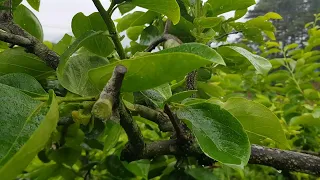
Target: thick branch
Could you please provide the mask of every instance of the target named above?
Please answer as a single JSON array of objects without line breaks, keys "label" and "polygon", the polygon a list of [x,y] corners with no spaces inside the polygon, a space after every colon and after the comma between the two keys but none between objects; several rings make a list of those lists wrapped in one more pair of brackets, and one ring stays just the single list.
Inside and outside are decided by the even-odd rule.
[{"label": "thick branch", "polygon": [[122,151],[122,154],[131,154],[132,158],[137,157],[141,157],[143,152],[144,152],[145,146],[145,145],[141,131],[137,124],[133,119],[130,113],[126,108],[123,103],[120,103],[119,109],[120,121],[120,125],[122,126],[126,133],[128,137],[129,141],[126,148]]},{"label": "thick branch", "polygon": [[[13,1],[9,0],[3,4],[10,8],[7,10],[2,10],[0,13],[0,29],[1,29],[7,32],[2,32],[0,35],[1,36],[1,40],[12,44],[21,46],[25,48],[26,48],[27,52],[32,53],[39,57],[41,59],[46,62],[47,65],[54,69],[58,68],[59,60],[59,56],[53,51],[49,49],[49,48],[36,38],[27,32],[19,26],[12,22],[13,19],[12,14],[12,2]],[[19,43],[18,40],[22,40]]]},{"label": "thick branch", "polygon": [[120,65],[119,65],[115,67],[115,68],[112,76],[106,85],[101,93],[99,98],[93,106],[92,111],[93,116],[100,119],[105,121],[110,119],[113,116],[115,116],[114,120],[119,118],[118,112],[118,108],[120,103],[119,97],[123,79],[127,70],[124,66]]},{"label": "thick branch", "polygon": [[278,149],[268,148],[256,145],[252,145],[251,150],[251,154],[249,162],[251,164],[257,164],[269,166],[273,167],[280,170],[294,171],[307,173],[309,174],[320,175],[320,157],[310,155],[296,152],[280,150]]},{"label": "thick branch", "polygon": [[109,33],[110,34],[115,46],[117,52],[121,60],[126,58],[125,52],[122,45],[114,23],[112,19],[111,20],[112,10],[116,4],[115,3],[113,0],[111,2],[111,4],[108,10],[106,11],[100,1],[101,0],[92,0],[94,4],[99,12],[102,18],[107,26]]},{"label": "thick branch", "polygon": [[22,36],[16,35],[9,33],[0,30],[0,40],[5,42],[10,43],[24,47],[27,47],[32,45],[32,42],[28,39]]},{"label": "thick branch", "polygon": [[[320,157],[310,155],[301,153],[283,150],[270,148],[265,147],[256,145],[251,145],[251,154],[249,162],[251,164],[256,164],[269,166],[281,170],[301,172],[320,176]],[[165,155],[173,155],[177,156],[184,155],[180,153],[186,153],[186,151],[181,151],[178,146],[176,140],[169,140],[167,141],[163,141],[147,144],[144,152],[142,157],[137,158],[140,159],[146,158],[151,159],[158,156]],[[215,162],[215,160],[209,158],[195,148],[191,147],[187,149],[187,155],[197,157],[201,165],[207,165],[211,164]],[[126,156],[131,158],[131,160],[138,160],[127,154]]]}]

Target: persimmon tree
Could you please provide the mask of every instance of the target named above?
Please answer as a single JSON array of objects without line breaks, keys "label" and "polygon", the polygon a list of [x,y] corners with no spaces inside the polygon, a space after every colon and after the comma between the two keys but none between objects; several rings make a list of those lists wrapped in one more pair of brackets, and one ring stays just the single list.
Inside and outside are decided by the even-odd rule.
[{"label": "persimmon tree", "polygon": [[[215,179],[223,173],[219,169],[235,169],[239,177],[245,177],[248,164],[266,165],[285,172],[299,172],[320,176],[320,159],[312,148],[306,150],[295,143],[301,133],[300,127],[308,126],[307,122],[318,123],[318,92],[312,85],[317,86],[317,79],[311,82],[306,76],[317,76],[318,64],[313,63],[320,56],[312,49],[319,45],[319,28],[316,24],[320,17],[316,16],[316,21],[308,25],[310,36],[309,46],[299,52],[293,50],[297,45],[281,46],[274,37],[275,28],[269,20],[278,20],[282,17],[273,11],[245,22],[236,21],[246,14],[248,7],[254,4],[255,0],[209,0],[205,2],[198,0],[112,0],[109,7],[104,7],[99,0],[92,0],[98,11],[87,16],[80,12],[73,17],[71,25],[73,36],[66,34],[57,44],[43,41],[43,32],[40,23],[34,14],[18,0],[1,0],[0,27],[1,52],[0,57],[0,118],[0,178],[5,179],[59,179],[176,179]],[[232,44],[227,41],[228,35],[242,33],[247,40],[260,44],[263,54],[258,55],[242,44]],[[296,114],[288,114],[285,106],[289,101],[295,105]],[[282,53],[285,58],[272,60],[265,59],[272,53]],[[27,1],[33,9],[39,10],[40,0],[32,1]],[[121,19],[112,20],[112,13],[118,9],[122,15]],[[227,18],[221,14],[235,10],[235,17]],[[123,38],[130,39],[130,45],[124,48]],[[288,89],[279,89],[278,79]],[[134,11],[135,7],[142,7],[147,11]]]}]

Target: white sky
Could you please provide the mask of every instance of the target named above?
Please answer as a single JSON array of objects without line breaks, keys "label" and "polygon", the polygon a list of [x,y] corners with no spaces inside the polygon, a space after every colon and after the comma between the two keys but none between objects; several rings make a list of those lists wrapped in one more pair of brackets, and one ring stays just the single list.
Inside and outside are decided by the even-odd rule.
[{"label": "white sky", "polygon": [[[94,5],[91,0],[41,0],[40,11],[38,12],[34,11],[28,4],[25,0],[23,0],[23,4],[33,11],[40,21],[42,25],[44,32],[44,39],[55,42],[59,41],[65,33],[72,33],[71,27],[71,23],[73,16],[79,12],[83,12],[86,16],[90,14],[97,11]],[[110,3],[110,0],[101,0],[101,2],[107,9]],[[121,16],[118,9],[113,16],[113,20]],[[224,16],[228,17],[233,16],[233,12],[232,13]]]}]

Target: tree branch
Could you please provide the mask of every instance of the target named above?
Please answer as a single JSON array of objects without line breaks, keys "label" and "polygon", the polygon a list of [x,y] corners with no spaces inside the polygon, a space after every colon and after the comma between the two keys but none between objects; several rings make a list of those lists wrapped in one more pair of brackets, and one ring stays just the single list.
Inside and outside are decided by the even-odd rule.
[{"label": "tree branch", "polygon": [[175,116],[168,105],[166,103],[164,107],[164,112],[167,114],[176,133],[178,140],[181,140],[182,142],[183,143],[187,141],[188,141],[188,139],[184,130],[181,125],[182,125],[182,124],[178,118],[176,117]]},{"label": "tree branch", "polygon": [[[59,56],[53,51],[49,49],[49,48],[36,38],[27,32],[19,26],[17,24],[13,23],[12,8],[12,0],[8,0],[3,4],[8,7],[9,7],[9,10],[4,10],[0,11],[0,29],[4,30],[6,32],[1,32],[0,35],[1,40],[11,44],[18,45],[23,47],[28,51],[26,52],[32,53],[39,57],[41,59],[46,62],[47,65],[54,69],[58,68],[59,60]],[[21,40],[21,43],[16,41]]]},{"label": "tree branch", "polygon": [[[319,157],[301,153],[283,150],[265,147],[257,145],[251,145],[251,154],[249,162],[251,164],[255,164],[264,165],[268,166],[273,167],[278,170],[285,170],[290,171],[301,172],[315,175],[320,176],[320,159]],[[179,148],[176,140],[169,140],[165,141],[154,142],[147,144],[143,153],[143,157],[139,157],[138,159],[134,158],[128,154],[126,154],[126,157],[130,157],[131,161],[145,158],[150,159],[163,155],[172,155],[176,156],[183,155],[183,153],[187,153],[186,155],[190,156],[197,157],[199,165],[209,165],[216,162],[216,161],[207,157],[196,148],[190,146],[187,150],[182,152]],[[129,160],[127,159],[123,157],[123,160]]]},{"label": "tree branch", "polygon": [[169,30],[171,26],[172,22],[168,19],[166,22],[163,34],[161,37],[151,43],[145,50],[145,52],[150,52],[156,48],[159,44],[168,40],[172,39],[176,41],[180,44],[184,43],[177,37],[171,34],[169,34]]},{"label": "tree branch", "polygon": [[120,104],[120,101],[119,97],[123,79],[127,70],[124,66],[121,65],[117,65],[114,70],[112,77],[111,77],[101,93],[99,98],[93,106],[92,111],[93,116],[100,119],[105,121],[108,120],[113,116],[115,116],[114,120],[116,121],[118,120],[115,120],[119,118],[118,112],[118,108]]},{"label": "tree branch", "polygon": [[158,124],[160,130],[164,132],[173,132],[174,130],[172,125],[170,122],[168,115],[161,111],[158,111],[142,105],[136,104],[134,106],[135,112],[136,112],[142,117],[152,121]]},{"label": "tree branch", "polygon": [[111,20],[112,10],[116,4],[114,1],[114,0],[111,1],[111,4],[108,10],[106,11],[100,1],[101,0],[92,0],[94,4],[99,12],[102,18],[107,26],[109,33],[110,34],[115,46],[117,52],[121,60],[122,59],[126,59],[125,51],[124,50],[120,40],[119,37],[118,33],[117,33],[115,25],[112,19]]}]

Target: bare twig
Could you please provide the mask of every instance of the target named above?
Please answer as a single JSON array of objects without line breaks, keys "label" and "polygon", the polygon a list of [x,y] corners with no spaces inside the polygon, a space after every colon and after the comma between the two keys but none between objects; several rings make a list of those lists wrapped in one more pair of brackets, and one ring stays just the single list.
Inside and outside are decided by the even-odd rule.
[{"label": "bare twig", "polygon": [[182,140],[182,142],[186,142],[188,139],[185,132],[184,131],[181,125],[182,124],[178,118],[174,115],[170,108],[167,104],[165,104],[164,109],[164,111],[168,116],[175,130],[178,140]]}]

